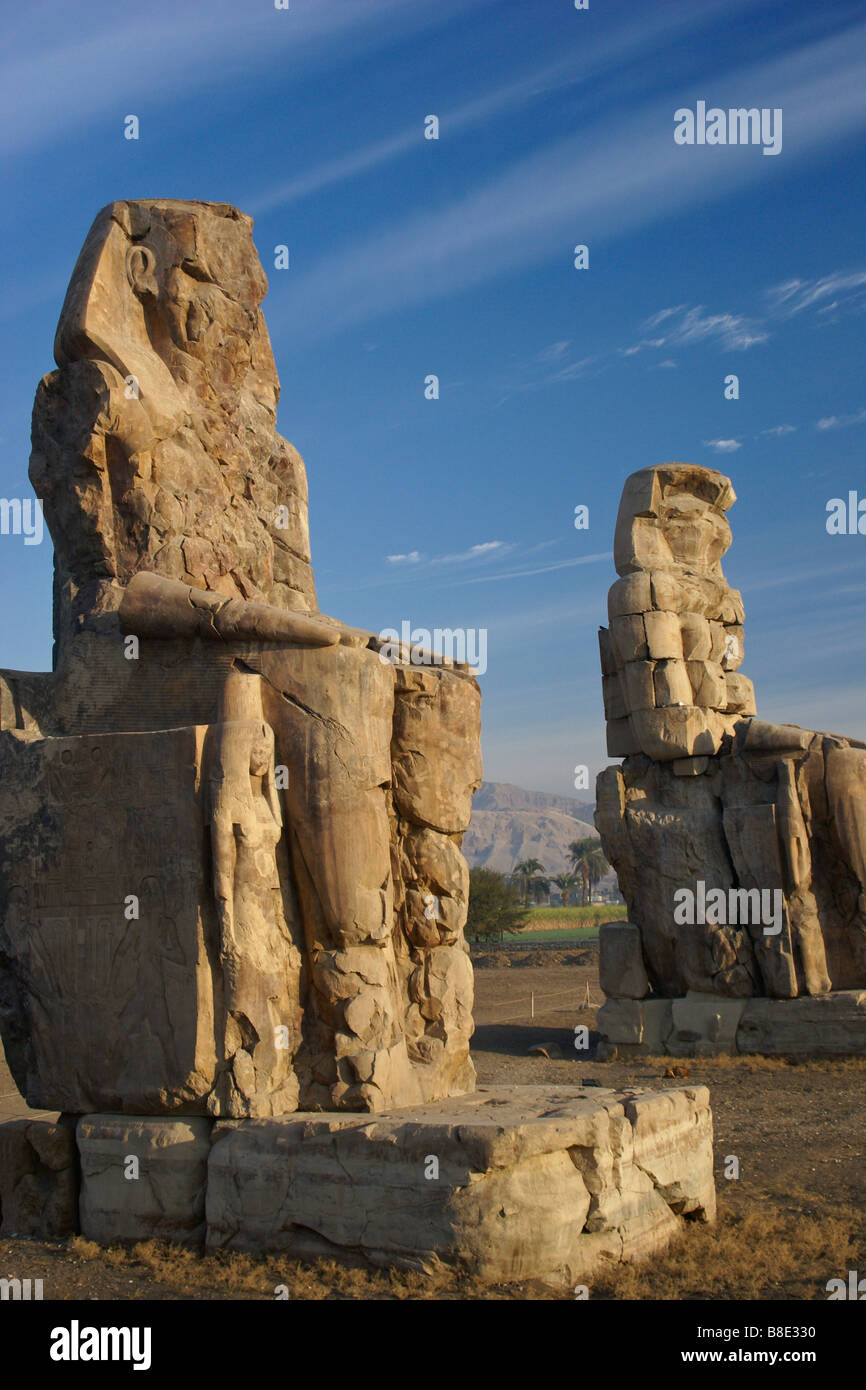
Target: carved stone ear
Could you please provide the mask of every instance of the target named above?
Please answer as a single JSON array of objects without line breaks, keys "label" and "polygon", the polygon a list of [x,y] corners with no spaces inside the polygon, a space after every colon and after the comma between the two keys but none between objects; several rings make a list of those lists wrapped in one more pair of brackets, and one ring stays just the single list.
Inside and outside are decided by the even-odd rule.
[{"label": "carved stone ear", "polygon": [[129,247],[126,257],[126,271],[129,284],[140,299],[147,295],[158,296],[158,287],[155,275],[156,257],[151,249],[140,244]]}]

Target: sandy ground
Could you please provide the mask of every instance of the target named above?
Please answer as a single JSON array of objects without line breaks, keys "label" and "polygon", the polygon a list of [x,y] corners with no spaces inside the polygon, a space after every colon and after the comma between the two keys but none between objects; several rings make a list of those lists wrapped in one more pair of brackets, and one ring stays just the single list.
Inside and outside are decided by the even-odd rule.
[{"label": "sandy ground", "polygon": [[[796,1064],[777,1059],[718,1058],[673,1063],[689,1069],[689,1081],[707,1084],[711,1090],[719,1189],[729,1201],[748,1200],[749,1193],[782,1198],[797,1189],[866,1208],[866,1060],[834,1060]],[[596,1010],[603,1000],[597,981],[596,952],[579,948],[555,953],[556,963],[533,964],[542,953],[527,953],[526,962],[498,968],[480,966],[476,973],[476,1030],[472,1049],[480,1082],[580,1084],[591,1078],[606,1086],[636,1086],[653,1090],[682,1084],[663,1075],[674,1059],[635,1059],[602,1063],[589,1061],[574,1048],[574,1025],[584,1022],[594,1031]],[[737,1181],[724,1179],[725,1155],[739,1156],[740,1177]],[[528,1051],[535,1044],[552,1044],[562,1056],[551,1060]],[[530,1018],[531,994],[535,994],[535,1019]],[[584,1006],[588,984],[592,1006]]]},{"label": "sandy ground", "polygon": [[[688,1080],[710,1086],[715,1132],[716,1174],[721,1213],[717,1229],[690,1227],[670,1254],[643,1271],[619,1271],[592,1290],[598,1298],[826,1299],[826,1281],[856,1268],[866,1272],[866,1060],[791,1063],[778,1059],[722,1058],[674,1063],[688,1069]],[[24,1277],[45,1277],[47,1298],[272,1299],[275,1283],[287,1281],[293,1298],[519,1298],[551,1296],[535,1287],[485,1288],[450,1277],[434,1283],[417,1276],[343,1269],[321,1262],[310,1268],[237,1257],[207,1259],[150,1246],[111,1254],[80,1240],[70,1244],[0,1241],[0,1264]],[[575,1025],[593,1027],[600,1002],[595,949],[578,946],[515,954],[493,953],[477,959],[474,1060],[481,1083],[627,1086],[653,1089],[683,1084],[664,1075],[672,1059],[646,1059],[597,1063],[573,1046]],[[27,1113],[4,1064],[0,1062],[0,1120]],[[725,1177],[731,1154],[739,1159],[739,1178]],[[529,1050],[540,1043],[551,1056]]]}]

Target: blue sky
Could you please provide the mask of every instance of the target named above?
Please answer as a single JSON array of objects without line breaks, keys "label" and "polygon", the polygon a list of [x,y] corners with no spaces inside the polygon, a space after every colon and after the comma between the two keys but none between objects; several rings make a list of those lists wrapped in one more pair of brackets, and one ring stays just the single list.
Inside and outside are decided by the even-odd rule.
[{"label": "blue sky", "polygon": [[[322,610],[364,627],[486,628],[488,669],[482,680],[486,777],[572,794],[575,764],[606,765],[596,634],[613,574],[612,533],[622,482],[632,470],[669,459],[702,462],[731,474],[738,496],[725,572],[746,600],[746,662],[762,716],[866,737],[866,536],[827,535],[827,500],[866,488],[864,157],[866,150],[866,21],[859,3],[592,0],[584,12],[561,0],[295,0],[285,12],[264,1],[44,4],[5,7],[0,113],[6,192],[0,393],[0,497],[28,497],[29,418],[36,383],[53,365],[51,346],[66,283],[93,215],[109,200],[153,196],[230,201],[255,217],[255,240],[271,284],[264,307],[282,385],[279,426],[307,461],[314,566]],[[0,535],[3,667],[48,669],[51,643],[51,549]],[[783,150],[767,158],[758,146],[677,146],[673,112],[697,104],[783,108]],[[274,246],[290,246],[290,270],[274,270]],[[726,374],[739,375],[740,400],[724,400]],[[123,139],[126,115],[139,116],[140,140]],[[573,268],[575,244],[589,245],[589,269]],[[574,506],[589,506],[589,530],[574,530]],[[427,115],[439,116],[440,139],[424,140]],[[427,375],[440,377],[440,399],[424,399]]]}]

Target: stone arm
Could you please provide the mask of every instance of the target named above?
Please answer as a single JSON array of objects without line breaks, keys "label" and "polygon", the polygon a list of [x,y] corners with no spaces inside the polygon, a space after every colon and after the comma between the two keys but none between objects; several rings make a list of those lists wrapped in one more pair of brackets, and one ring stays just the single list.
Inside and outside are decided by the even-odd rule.
[{"label": "stone arm", "polygon": [[341,641],[341,626],[289,610],[284,610],[262,603],[232,599],[145,571],[139,571],[128,584],[119,610],[122,632],[157,638],[197,636],[212,640],[239,641],[293,642],[311,646],[335,646]]}]

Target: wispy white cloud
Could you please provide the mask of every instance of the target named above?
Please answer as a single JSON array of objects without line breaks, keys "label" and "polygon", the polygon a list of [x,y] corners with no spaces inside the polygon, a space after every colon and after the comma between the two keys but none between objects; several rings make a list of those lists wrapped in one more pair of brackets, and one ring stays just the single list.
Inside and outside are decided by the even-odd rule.
[{"label": "wispy white cloud", "polygon": [[726,439],[718,438],[716,439],[702,441],[705,447],[711,448],[720,453],[730,453],[738,451],[742,446],[742,441],[735,439]]},{"label": "wispy white cloud", "polygon": [[506,554],[515,547],[499,540],[476,543],[463,551],[426,558],[417,549],[404,553],[390,554],[385,557],[390,565],[423,565],[429,567],[446,564],[451,565],[489,559]]},{"label": "wispy white cloud", "polygon": [[[591,47],[577,49],[564,58],[544,65],[514,81],[508,82],[467,102],[438,110],[441,138],[446,139],[473,126],[502,116],[554,91],[599,82],[604,74],[621,70],[624,64],[661,43],[668,43],[677,32],[707,25],[722,13],[730,20],[732,9],[748,8],[753,0],[705,0],[699,14],[691,5],[675,5],[611,28],[606,35],[595,35]],[[348,151],[247,199],[245,208],[256,215],[311,195],[333,185],[360,176],[418,148],[424,137],[420,120],[398,132],[361,149]]]},{"label": "wispy white cloud", "polygon": [[780,438],[784,437],[796,431],[798,427],[790,424],[782,424],[760,431],[760,436]]},{"label": "wispy white cloud", "polygon": [[[681,89],[676,95],[621,114],[605,109],[595,124],[514,162],[511,167],[447,204],[409,216],[352,246],[351,256],[338,247],[295,283],[282,312],[314,334],[325,333],[466,290],[511,270],[569,255],[578,226],[581,241],[623,234],[690,206],[718,200],[766,177],[768,161],[754,158],[754,148],[733,146],[711,151],[674,145],[673,109],[690,101]],[[830,38],[714,80],[717,89],[772,92],[774,105],[784,106],[786,120],[785,161],[791,165],[866,125],[866,92],[861,76],[866,53],[866,23]],[[681,326],[688,342],[701,333],[744,345],[766,330],[738,321],[735,315],[705,315],[693,309],[691,322]]]},{"label": "wispy white cloud", "polygon": [[546,363],[559,362],[566,355],[571,344],[571,340],[559,340],[542,349],[535,354],[534,360],[539,363]]},{"label": "wispy white cloud", "polygon": [[831,430],[866,423],[866,409],[854,413],[838,416],[834,415],[819,419],[816,423],[816,429],[823,431]]},{"label": "wispy white cloud", "polygon": [[534,568],[521,568],[500,572],[490,575],[466,577],[460,580],[453,581],[454,584],[470,584],[496,582],[505,580],[526,578],[566,568],[595,563],[599,561],[610,561],[613,557],[612,550],[573,558],[552,563],[548,565]]},{"label": "wispy white cloud", "polygon": [[[427,559],[420,554],[418,564],[411,560],[412,552],[404,556],[388,556],[386,560],[407,566],[401,570],[399,580],[393,575],[381,575],[365,580],[352,579],[351,586],[336,585],[335,590],[347,586],[354,590],[383,587],[397,583],[401,585],[423,583],[434,589],[528,578],[558,570],[612,559],[612,552],[606,551],[543,564],[527,564],[529,557],[560,542],[561,537],[524,548],[518,557],[516,544],[500,541],[479,543],[461,552]],[[512,557],[512,567],[506,570],[498,569],[479,575],[476,571],[479,563],[487,570],[490,562],[502,561],[507,555]]]},{"label": "wispy white cloud", "polygon": [[570,340],[559,340],[535,352],[521,360],[508,362],[504,371],[497,379],[497,384],[505,383],[498,405],[502,405],[515,394],[534,391],[553,385],[580,379],[601,359],[595,356],[572,358],[569,350],[572,345]]},{"label": "wispy white cloud", "polygon": [[830,312],[845,305],[861,308],[866,304],[866,270],[836,271],[823,277],[807,280],[793,279],[767,289],[766,296],[772,312],[783,317],[792,317],[810,309],[815,309],[819,312]]},{"label": "wispy white cloud", "polygon": [[0,66],[0,150],[17,155],[80,133],[83,126],[109,115],[119,123],[127,112],[146,117],[167,103],[272,63],[279,53],[303,54],[305,65],[334,64],[346,56],[346,40],[368,51],[413,32],[444,23],[456,14],[490,5],[493,0],[438,0],[437,5],[420,5],[411,0],[354,0],[350,3],[323,4],[320,0],[291,0],[290,10],[276,10],[272,3],[261,6],[238,5],[237,0],[209,0],[207,7],[168,0],[149,0],[147,5],[122,6],[111,0],[89,0],[86,6],[58,8],[52,0],[36,0],[21,9],[16,26],[4,20],[5,60]]},{"label": "wispy white cloud", "polygon": [[[245,208],[256,215],[304,198],[336,184],[344,185],[347,181],[390,162],[411,151],[417,151],[425,142],[422,122],[420,118],[411,125],[391,136],[332,159],[246,200]],[[492,119],[542,96],[553,88],[576,82],[580,74],[571,58],[541,68],[519,81],[505,84],[493,91],[440,115],[440,139],[446,139],[466,128]]]},{"label": "wispy white cloud", "polygon": [[681,305],[664,309],[644,322],[642,328],[643,334],[652,334],[665,323],[664,331],[653,336],[645,336],[640,341],[623,351],[623,355],[630,356],[648,348],[657,349],[673,346],[688,346],[709,341],[717,341],[726,350],[745,350],[768,339],[769,333],[753,320],[726,312],[722,313],[708,314],[702,305],[690,306]]},{"label": "wispy white cloud", "polygon": [[452,564],[483,559],[491,559],[494,555],[498,556],[513,548],[502,541],[491,541],[474,545],[462,552],[435,557],[430,564]]}]

